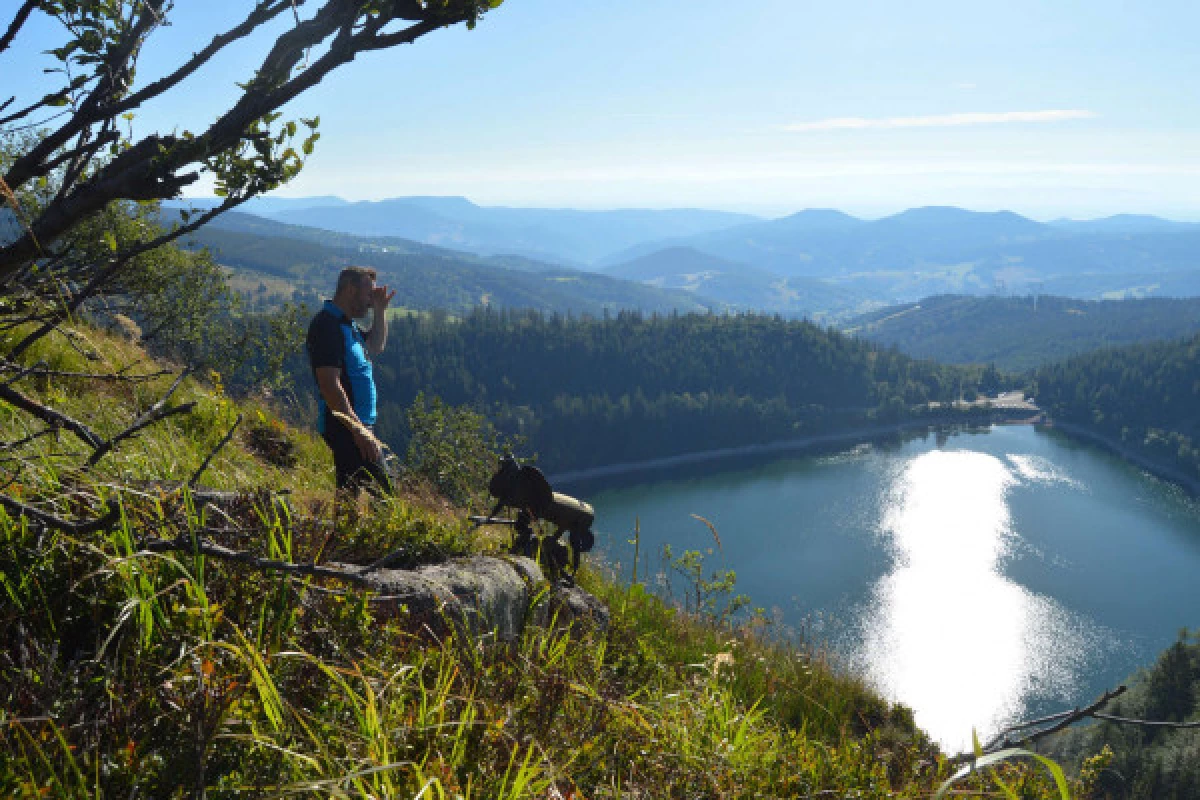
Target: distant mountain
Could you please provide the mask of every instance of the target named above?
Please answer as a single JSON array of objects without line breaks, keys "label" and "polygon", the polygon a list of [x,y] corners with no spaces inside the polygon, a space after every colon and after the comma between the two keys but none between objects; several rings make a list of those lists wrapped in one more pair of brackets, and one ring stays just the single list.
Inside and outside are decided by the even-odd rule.
[{"label": "distant mountain", "polygon": [[700,234],[759,220],[749,215],[693,209],[588,211],[561,209],[536,209],[478,206],[461,197],[408,197],[377,201],[274,211],[268,215],[279,221],[322,228],[364,236],[397,236],[420,242],[483,254],[513,254],[584,266],[606,254],[645,241]]},{"label": "distant mountain", "polygon": [[1125,234],[1194,232],[1200,229],[1200,224],[1175,221],[1147,215],[1121,214],[1099,219],[1087,220],[1060,219],[1049,222],[1051,226],[1076,233]]},{"label": "distant mountain", "polygon": [[723,302],[736,309],[753,310],[813,316],[820,312],[839,312],[856,306],[863,300],[860,295],[821,280],[809,278],[784,277],[768,271],[727,260],[686,247],[670,247],[626,262],[606,267],[603,274],[637,281],[661,288],[686,290]]},{"label": "distant mountain", "polygon": [[1200,298],[1175,299],[1163,298],[1091,301],[1053,296],[985,297],[947,295],[926,298],[914,303],[883,309],[852,320],[844,331],[896,348],[910,355],[950,363],[993,363],[1005,370],[1026,370],[1095,349],[1185,336],[1200,332]]},{"label": "distant mountain", "polygon": [[396,306],[420,310],[440,309],[460,314],[481,305],[514,308],[530,308],[549,313],[603,314],[606,310],[632,309],[649,312],[704,311],[723,308],[720,304],[684,291],[669,291],[611,277],[513,257],[483,257],[396,239],[391,244],[283,225],[291,235],[274,235],[261,229],[280,224],[246,215],[228,216],[225,228],[209,224],[186,239],[185,246],[210,248],[219,263],[255,280],[260,275],[281,279],[299,291],[298,298],[311,301],[331,293],[338,271],[350,264],[373,266],[379,271],[379,282],[397,290]]},{"label": "distant mountain", "polygon": [[[936,294],[1048,293],[1092,299],[1200,294],[1200,225],[1126,214],[1099,220],[1040,223],[1010,212],[976,212],[950,207],[915,208],[878,220],[861,220],[835,210],[812,209],[770,221],[718,212],[684,211],[627,211],[595,212],[481,207],[459,197],[413,197],[271,213],[268,218],[234,217],[238,229],[307,239],[333,245],[363,247],[366,240],[395,252],[471,252],[495,259],[503,255],[504,267],[538,271],[564,264],[606,271],[631,264],[641,282],[720,294],[719,299],[736,307],[791,313],[831,312],[904,302]],[[703,265],[700,254],[724,263]],[[639,260],[665,252],[670,254],[642,264]]]},{"label": "distant mountain", "polygon": [[[828,278],[873,272],[911,270],[922,265],[957,264],[977,250],[1067,234],[1010,212],[985,213],[945,207],[932,207],[910,210],[875,221],[860,220],[835,211],[811,210],[772,221],[749,224],[725,230],[657,243],[661,246],[687,246],[730,260],[749,264],[784,275]],[[661,249],[650,243],[639,246],[633,253]],[[629,257],[631,250],[607,258]]]},{"label": "distant mountain", "polygon": [[[277,197],[268,195],[253,198],[238,207],[243,213],[260,214],[293,211],[316,207],[329,207],[346,205],[348,201],[332,195],[296,198]],[[221,202],[219,198],[185,198],[178,200],[164,202],[164,208],[184,208],[211,209]]]},{"label": "distant mountain", "polygon": [[[1001,291],[1038,291],[1052,283],[1061,292],[1096,298],[1108,292],[1138,293],[1148,283],[1126,284],[1111,277],[1174,273],[1182,280],[1171,279],[1177,288],[1191,284],[1184,274],[1200,270],[1200,226],[1141,217],[1120,217],[1078,224],[1043,224],[1010,212],[975,212],[949,207],[911,209],[876,221],[857,220],[837,212],[814,211],[703,234],[641,244],[604,258],[602,264],[620,263],[666,248],[686,247],[720,258],[791,277],[821,278],[835,283],[847,291],[883,302],[900,302],[940,293],[986,294]],[[1164,289],[1161,294],[1177,293],[1180,289]]]},{"label": "distant mountain", "polygon": [[[854,235],[855,231],[868,223],[836,210],[810,209],[771,221],[756,221],[721,230],[642,243],[610,253],[596,263],[603,267],[625,262],[671,247],[689,247],[734,261],[753,264],[769,271],[780,272],[771,264],[782,258],[789,266],[793,260],[791,252],[795,243],[803,242],[810,248],[836,246]],[[802,253],[798,257],[803,261],[807,255]],[[786,266],[782,272],[792,272]]]}]

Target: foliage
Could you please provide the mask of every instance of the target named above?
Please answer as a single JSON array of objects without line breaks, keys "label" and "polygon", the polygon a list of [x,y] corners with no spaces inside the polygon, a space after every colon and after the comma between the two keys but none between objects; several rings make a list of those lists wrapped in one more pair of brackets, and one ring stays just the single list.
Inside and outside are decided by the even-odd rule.
[{"label": "foliage", "polygon": [[[735,594],[736,574],[734,570],[712,571],[705,577],[704,555],[712,555],[711,547],[705,554],[697,550],[687,550],[677,555],[667,543],[663,548],[663,560],[671,570],[679,574],[687,583],[683,607],[686,612],[705,616],[718,626],[731,626],[734,615],[749,605],[750,601],[745,595]],[[670,582],[666,587],[670,593]]]},{"label": "foliage", "polygon": [[1045,295],[976,297],[957,295],[927,297],[914,304],[889,307],[849,322],[849,331],[917,357],[934,359],[946,363],[990,363],[1008,372],[1029,370],[1088,351],[1158,339],[1171,339],[1200,331],[1200,298],[1160,298],[1090,301]]},{"label": "foliage", "polygon": [[[1169,729],[1121,724],[1101,720],[1094,724],[1071,730],[1047,741],[1048,752],[1066,763],[1081,763],[1080,778],[1094,798],[1152,797],[1158,800],[1180,800],[1195,797],[1200,790],[1200,731],[1193,729]],[[1178,722],[1200,721],[1200,637],[1184,629],[1176,643],[1161,654],[1154,665],[1130,677],[1128,691],[1107,710],[1111,715],[1148,720]]]},{"label": "foliage", "polygon": [[[319,118],[284,121],[279,108],[361,53],[409,43],[429,32],[465,21],[470,26],[501,0],[442,0],[430,3],[366,0],[321,3],[302,21],[298,5],[288,0],[268,0],[256,4],[240,19],[228,20],[209,45],[188,57],[179,57],[160,79],[139,86],[136,64],[156,33],[171,22],[172,4],[161,0],[34,0],[21,5],[0,44],[0,53],[8,47],[33,15],[45,15],[61,24],[62,44],[44,52],[50,57],[47,72],[60,76],[60,87],[37,99],[23,98],[12,113],[0,118],[0,130],[56,107],[67,109],[43,135],[9,164],[2,178],[9,194],[52,180],[56,187],[43,206],[30,216],[16,240],[0,245],[0,278],[28,271],[61,237],[115,201],[169,199],[208,173],[224,201],[209,218],[292,179],[300,170],[318,138]],[[186,79],[200,73],[215,55],[289,12],[296,18],[294,27],[273,39],[267,37],[261,62],[240,86],[243,93],[204,130],[134,135],[132,123],[140,106],[174,90]],[[134,252],[116,250],[111,260],[114,265]]]},{"label": "foliage", "polygon": [[603,313],[605,309],[640,308],[648,311],[705,310],[714,304],[687,292],[664,290],[599,274],[501,256],[485,257],[399,239],[358,237],[312,228],[248,221],[256,218],[243,214],[207,225],[188,239],[196,246],[208,247],[227,267],[286,279],[305,292],[327,293],[342,266],[361,263],[378,269],[381,281],[396,289],[406,307],[427,311],[438,309],[462,315],[483,304],[503,308],[533,308],[549,313]]},{"label": "foliage", "polygon": [[[636,586],[626,589],[592,571],[579,577],[613,609],[609,629],[531,627],[510,647],[451,637],[422,638],[360,591],[328,580],[293,578],[183,551],[154,553],[146,541],[207,536],[265,557],[305,563],[326,543],[332,471],[323,444],[305,433],[286,431],[302,456],[287,472],[260,461],[236,438],[212,461],[206,481],[221,489],[290,488],[287,506],[254,491],[219,515],[169,483],[186,479],[237,415],[255,419],[257,412],[188,380],[180,395],[198,403],[195,416],[171,418],[128,441],[90,475],[57,471],[59,442],[37,439],[41,468],[17,474],[21,496],[59,514],[93,491],[121,508],[118,522],[85,535],[67,535],[19,515],[0,513],[0,794],[7,796],[318,796],[542,798],[547,796],[696,797],[806,796],[927,797],[947,773],[906,710],[889,706],[860,681],[831,668],[817,651],[768,638],[761,623],[734,629],[679,611]],[[453,553],[477,550],[460,512],[430,512],[403,498],[373,507],[331,549],[364,560],[402,546]],[[162,385],[128,386],[75,378],[45,381],[39,392],[61,395],[64,409],[98,408],[97,428],[120,429],[137,397],[156,398]],[[143,356],[129,343],[97,331],[79,331],[113,370]],[[56,338],[39,342],[39,358],[67,369],[85,357]],[[7,411],[0,419],[4,440],[22,435],[22,417]],[[1031,777],[1031,797],[1054,797]],[[123,490],[138,478],[159,482]]]},{"label": "foliage", "polygon": [[424,393],[419,393],[408,410],[406,417],[409,433],[404,465],[409,472],[430,482],[440,494],[456,506],[466,507],[483,494],[490,478],[498,466],[500,453],[505,450],[511,452],[518,443],[510,440],[505,443],[487,419],[469,408],[448,406],[436,396],[427,401]]},{"label": "foliage", "polygon": [[960,384],[978,380],[974,375],[903,356],[804,322],[754,315],[644,315],[632,312],[584,318],[479,309],[457,322],[436,315],[396,319],[392,324],[388,349],[375,360],[375,376],[380,389],[379,432],[394,447],[405,441],[402,412],[420,392],[438,395],[451,405],[470,405],[493,419],[500,430],[526,436],[547,469],[557,470],[623,462],[716,448],[778,441],[934,413],[927,403],[953,399]]},{"label": "foliage", "polygon": [[1195,411],[1200,405],[1200,335],[1186,339],[1095,351],[1040,370],[1035,374],[1036,401],[1056,419],[1081,426],[1156,461],[1177,467],[1186,477],[1200,478],[1200,418]]}]

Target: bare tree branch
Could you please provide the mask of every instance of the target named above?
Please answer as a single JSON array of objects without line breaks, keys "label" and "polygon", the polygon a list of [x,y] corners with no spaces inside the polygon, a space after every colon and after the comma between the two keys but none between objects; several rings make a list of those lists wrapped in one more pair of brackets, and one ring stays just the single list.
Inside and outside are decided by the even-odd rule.
[{"label": "bare tree branch", "polygon": [[34,343],[48,334],[80,307],[84,301],[95,294],[135,257],[175,240],[197,229],[218,215],[245,202],[249,197],[228,198],[220,205],[187,224],[113,256],[108,265],[95,273],[89,283],[80,291],[57,313],[49,317],[42,326],[28,335],[9,352],[9,358],[17,358]]},{"label": "bare tree branch", "polygon": [[191,371],[185,368],[179,375],[171,386],[162,397],[127,428],[99,445],[88,459],[86,466],[92,467],[121,442],[134,436],[147,427],[170,416],[187,412],[196,406],[195,402],[186,403],[181,405],[169,407],[165,405]]},{"label": "bare tree branch", "polygon": [[13,20],[5,33],[0,39],[0,53],[8,48],[15,37],[30,15],[39,5],[38,0],[26,0],[18,9]]},{"label": "bare tree branch", "polygon": [[[87,182],[47,207],[31,227],[29,234],[0,249],[0,279],[38,254],[31,240],[53,241],[82,218],[94,213],[116,198],[153,199],[175,196],[199,177],[196,172],[180,173],[190,165],[202,164],[243,144],[252,125],[302,92],[320,82],[330,71],[353,60],[358,53],[409,42],[434,30],[477,17],[480,9],[466,2],[449,11],[428,10],[414,2],[394,2],[386,13],[368,14],[357,33],[356,27],[366,8],[359,0],[328,0],[314,16],[277,38],[239,101],[199,136],[189,137],[150,135],[117,156]],[[91,99],[116,91],[116,86],[103,82],[90,95],[82,117],[78,114],[13,164],[5,179],[14,189],[41,172],[45,161],[75,133],[99,120],[87,118],[87,114],[110,114],[116,106],[93,105]],[[302,57],[333,35],[328,52],[298,75],[292,76]],[[418,23],[396,33],[385,34],[381,31],[395,19],[414,19]],[[261,13],[272,16],[284,10],[277,2]],[[249,26],[262,23],[256,19]]]},{"label": "bare tree branch", "polygon": [[1200,721],[1190,722],[1156,721],[1121,717],[1098,712],[1090,715],[1097,719],[1115,723],[1149,727],[1180,729],[1200,729]]},{"label": "bare tree branch", "polygon": [[208,455],[200,466],[194,473],[189,480],[187,484],[189,488],[195,488],[201,476],[216,455],[232,438],[236,430],[243,420],[243,415],[239,413],[234,423],[229,430],[212,451]]},{"label": "bare tree branch", "polygon": [[10,384],[26,377],[51,377],[134,383],[145,383],[172,374],[174,370],[161,370],[151,373],[129,375],[122,372],[112,373],[93,373],[53,370],[41,368],[45,362],[40,362],[36,366],[18,369],[17,365],[0,363],[0,372],[18,370],[19,374],[5,382]]},{"label": "bare tree branch", "polygon": [[85,443],[94,448],[102,447],[103,439],[86,425],[75,420],[63,413],[33,400],[12,387],[5,385],[0,385],[0,400],[4,400],[16,407],[36,417],[51,426],[69,430]]},{"label": "bare tree branch", "polygon": [[15,449],[45,436],[58,433],[59,429],[55,427],[48,427],[26,436],[21,439],[10,442],[0,443],[0,451],[5,451]]},{"label": "bare tree branch", "polygon": [[39,361],[33,366],[22,368],[15,365],[6,365],[0,366],[0,369],[6,369],[11,368],[17,370],[17,374],[3,382],[2,386],[10,386],[14,384],[35,372],[38,368],[47,366],[45,361]]},{"label": "bare tree branch", "polygon": [[[1114,717],[1100,713],[1100,709],[1127,691],[1127,687],[1122,685],[1113,690],[1106,691],[1098,700],[1084,708],[1077,708],[1038,719],[1016,724],[1002,730],[982,747],[982,755],[1018,746],[1027,746],[1043,738],[1062,731],[1070,726],[1087,718],[1108,719],[1115,722],[1153,726],[1186,727],[1200,727],[1200,723],[1165,723]],[[946,762],[952,766],[972,762],[977,758],[977,753],[959,753]],[[1014,734],[1033,728],[1037,729],[1019,736]]]},{"label": "bare tree branch", "polygon": [[247,565],[256,569],[281,572],[290,575],[333,578],[363,586],[370,585],[367,580],[354,572],[341,569],[310,564],[301,564],[258,557],[249,552],[233,550],[198,538],[194,539],[188,534],[173,540],[148,539],[141,544],[143,548],[152,552],[167,552],[172,551],[191,552]]},{"label": "bare tree branch", "polygon": [[103,529],[112,525],[119,519],[119,508],[114,506],[107,509],[105,514],[95,519],[82,522],[73,522],[57,516],[16,500],[0,492],[0,504],[11,513],[22,516],[49,527],[75,534],[84,534]]},{"label": "bare tree branch", "polygon": [[150,84],[111,107],[103,110],[109,114],[120,114],[138,107],[147,100],[157,96],[170,89],[193,73],[228,45],[246,36],[291,6],[290,0],[278,0],[273,3],[264,3],[255,8],[241,24],[215,37],[206,48],[194,54],[191,59],[172,73]]}]

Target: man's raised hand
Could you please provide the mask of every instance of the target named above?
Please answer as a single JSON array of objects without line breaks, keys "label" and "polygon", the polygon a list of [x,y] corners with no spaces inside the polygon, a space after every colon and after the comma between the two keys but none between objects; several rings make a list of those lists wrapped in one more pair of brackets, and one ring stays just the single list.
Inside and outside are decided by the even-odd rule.
[{"label": "man's raised hand", "polygon": [[377,311],[381,312],[386,309],[396,293],[395,289],[389,292],[389,287],[385,285],[374,287],[371,292],[371,303],[373,308]]}]

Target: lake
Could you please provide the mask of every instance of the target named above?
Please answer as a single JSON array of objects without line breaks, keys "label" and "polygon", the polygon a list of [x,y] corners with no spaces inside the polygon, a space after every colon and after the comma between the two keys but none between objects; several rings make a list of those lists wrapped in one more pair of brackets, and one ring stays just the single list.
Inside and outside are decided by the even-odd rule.
[{"label": "lake", "polygon": [[[635,517],[641,525],[640,577],[663,592],[661,546],[707,551],[707,566],[737,571],[738,590],[810,641],[826,644],[844,666],[860,671],[888,697],[912,707],[918,723],[950,751],[969,746],[972,727],[984,738],[1006,724],[1086,703],[1154,660],[1184,626],[1200,626],[1200,504],[1180,490],[1098,449],[1029,425],[927,435],[887,444],[862,445],[834,454],[708,464],[566,487],[595,505],[598,546],[629,578]],[[719,550],[708,527],[692,514],[708,519],[720,534]]]}]

